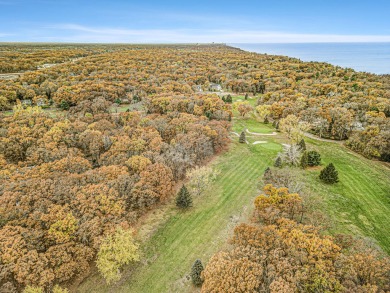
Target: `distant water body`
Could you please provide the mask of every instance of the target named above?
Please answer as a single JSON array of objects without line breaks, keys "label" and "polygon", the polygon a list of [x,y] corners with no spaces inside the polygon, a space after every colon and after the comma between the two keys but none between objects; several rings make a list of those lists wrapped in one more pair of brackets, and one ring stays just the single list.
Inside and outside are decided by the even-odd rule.
[{"label": "distant water body", "polygon": [[266,53],[272,55],[281,55],[298,58],[303,61],[314,61],[325,62],[343,67],[352,68],[357,71],[362,71],[379,74],[390,74],[390,43],[293,43],[279,44],[275,43],[271,44],[249,44],[245,43],[237,44],[228,44],[230,45],[248,51],[260,53]]}]

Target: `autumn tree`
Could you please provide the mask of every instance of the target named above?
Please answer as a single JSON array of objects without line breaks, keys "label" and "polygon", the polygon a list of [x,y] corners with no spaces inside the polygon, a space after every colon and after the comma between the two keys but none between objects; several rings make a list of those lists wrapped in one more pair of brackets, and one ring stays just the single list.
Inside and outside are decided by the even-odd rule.
[{"label": "autumn tree", "polygon": [[53,288],[52,291],[53,289],[53,293],[69,293],[69,290],[65,288],[60,287],[57,283]]},{"label": "autumn tree", "polygon": [[302,153],[300,147],[297,145],[294,144],[290,145],[283,145],[283,152],[277,157],[282,157],[284,162],[291,165],[296,166],[298,166],[300,161],[301,153]]},{"label": "autumn tree", "polygon": [[298,117],[292,114],[290,115],[289,115],[285,118],[281,119],[279,124],[279,128],[281,132],[285,133],[290,140],[295,143],[299,142],[303,137],[304,136],[304,132],[308,130],[309,126],[307,122],[300,121]]},{"label": "autumn tree", "polygon": [[235,106],[242,117],[245,117],[249,112],[253,111],[253,107],[247,102],[246,101],[244,102],[238,102],[233,105]]},{"label": "autumn tree", "polygon": [[200,167],[196,167],[191,169],[187,171],[186,176],[189,181],[189,188],[194,195],[198,196],[204,192],[215,179],[218,175],[218,172],[211,167],[203,166],[204,167]]},{"label": "autumn tree", "polygon": [[260,105],[256,107],[256,112],[257,112],[260,119],[265,123],[266,120],[268,120],[268,117],[271,113],[270,108],[272,107],[269,105]]},{"label": "autumn tree", "polygon": [[24,290],[23,289],[23,293],[44,293],[44,292],[43,288],[39,287],[30,286],[26,286]]},{"label": "autumn tree", "polygon": [[133,230],[125,230],[121,228],[118,228],[115,233],[104,238],[101,244],[97,255],[97,259],[96,263],[99,271],[105,279],[108,284],[118,281],[121,277],[120,269],[124,265],[128,264],[133,261],[139,261],[140,257],[138,250],[138,245],[134,243],[133,234]]},{"label": "autumn tree", "polygon": [[204,281],[201,292],[314,292],[343,292],[365,292],[368,288],[376,290],[387,290],[390,282],[384,281],[390,269],[389,257],[382,258],[376,253],[365,249],[366,255],[349,247],[349,251],[345,252],[332,236],[325,235],[315,226],[301,224],[296,222],[291,212],[300,207],[303,199],[297,194],[289,194],[286,188],[276,188],[268,184],[264,189],[266,195],[261,195],[255,199],[255,208],[258,221],[247,224],[243,223],[235,227],[233,236],[229,241],[230,247],[213,255],[207,265],[203,273]]},{"label": "autumn tree", "polygon": [[298,194],[294,193],[290,194],[287,188],[283,187],[277,188],[271,184],[267,184],[264,188],[264,193],[256,198],[254,203],[255,205],[256,213],[260,220],[268,224],[274,223],[278,219],[283,217],[286,218],[293,219],[297,216],[299,216],[302,211],[302,198]]}]

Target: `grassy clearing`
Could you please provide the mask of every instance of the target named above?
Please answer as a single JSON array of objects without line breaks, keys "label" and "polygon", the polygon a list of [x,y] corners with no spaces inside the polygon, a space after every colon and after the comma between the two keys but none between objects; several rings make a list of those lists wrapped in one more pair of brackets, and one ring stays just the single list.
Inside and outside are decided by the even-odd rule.
[{"label": "grassy clearing", "polygon": [[[267,125],[260,123],[253,118],[251,117],[252,118],[235,119],[232,130],[238,133],[239,133],[247,128],[248,130],[252,132],[268,134],[273,132],[276,130],[269,124]],[[249,137],[251,135],[247,133],[246,133]]]},{"label": "grassy clearing", "polygon": [[123,104],[116,106],[112,106],[109,108],[109,112],[112,113],[122,113],[127,111],[127,110],[131,111],[136,110],[141,110],[143,109],[143,105],[142,102],[138,102],[140,103],[127,104]]},{"label": "grassy clearing", "polygon": [[[206,193],[194,200],[194,207],[186,212],[177,211],[172,205],[167,212],[168,216],[161,220],[157,230],[152,237],[143,244],[145,260],[135,268],[126,270],[121,282],[108,288],[97,273],[80,286],[78,292],[197,292],[192,286],[188,277],[191,266],[198,257],[205,265],[212,254],[226,246],[226,241],[237,222],[246,220],[252,211],[253,199],[259,192],[258,183],[266,167],[272,165],[277,153],[282,149],[281,143],[287,141],[281,134],[275,136],[246,137],[251,144],[239,144],[237,136],[232,136],[234,141],[231,145],[229,151],[217,158],[212,164],[222,172]],[[332,161],[339,172],[340,182],[334,185],[326,185],[319,181],[318,176],[321,168],[308,170],[296,169],[310,195],[323,198],[323,203],[318,208],[326,211],[335,223],[334,232],[344,232],[373,238],[386,252],[390,253],[390,226],[388,225],[390,212],[389,192],[390,180],[390,170],[379,162],[371,161],[350,152],[341,145],[306,139],[308,149],[315,149],[321,153],[324,165]],[[253,132],[268,133],[275,131],[271,126],[259,123],[252,118],[235,118],[233,130],[238,132],[245,128]],[[251,145],[255,140],[266,140],[266,144]]]},{"label": "grassy clearing", "polygon": [[390,217],[390,169],[380,162],[369,160],[361,156],[351,152],[343,146],[332,143],[321,142],[307,139],[310,149],[316,149],[321,153],[323,165],[333,162],[339,173],[340,182],[330,186],[321,183],[318,178],[319,171],[305,171],[305,180],[313,193],[320,195],[325,200],[327,212],[335,222],[335,226],[334,230],[337,232],[345,232],[370,237],[374,239],[387,253],[390,253],[390,227],[389,223]]},{"label": "grassy clearing", "polygon": [[232,98],[233,102],[241,101],[247,101],[251,106],[255,107],[257,104],[258,97],[257,97],[250,95],[247,100],[245,100],[245,95],[233,95]]}]

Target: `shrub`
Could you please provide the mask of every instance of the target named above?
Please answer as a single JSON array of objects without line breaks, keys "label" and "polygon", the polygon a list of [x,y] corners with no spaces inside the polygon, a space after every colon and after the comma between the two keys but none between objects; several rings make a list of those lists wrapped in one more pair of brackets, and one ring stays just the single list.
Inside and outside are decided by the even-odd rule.
[{"label": "shrub", "polygon": [[307,153],[308,159],[308,165],[311,166],[317,166],[321,164],[321,157],[319,153],[315,151],[310,151]]},{"label": "shrub", "polygon": [[239,138],[239,142],[241,143],[245,143],[246,142],[246,138],[245,133],[246,132],[242,131]]},{"label": "shrub", "polygon": [[192,206],[192,199],[190,194],[188,190],[185,185],[183,185],[180,190],[176,198],[176,206],[180,208],[184,209],[188,208]]},{"label": "shrub", "polygon": [[281,168],[282,166],[282,160],[280,156],[279,155],[275,161],[274,166],[274,167]]},{"label": "shrub", "polygon": [[67,101],[63,100],[63,102],[62,100],[59,106],[60,109],[65,110],[69,110],[70,107],[70,103]]},{"label": "shrub", "polygon": [[272,179],[272,170],[268,167],[267,167],[263,175],[263,179],[266,183],[267,182]]},{"label": "shrub", "polygon": [[201,274],[204,269],[204,268],[201,261],[199,259],[195,261],[191,269],[191,277],[192,281],[195,286],[201,286],[203,282],[203,280],[201,276]]},{"label": "shrub", "polygon": [[306,151],[306,146],[304,138],[303,140],[302,138],[298,144],[299,148],[300,146],[301,151]]},{"label": "shrub", "polygon": [[308,156],[307,152],[304,152],[301,158],[300,164],[301,168],[305,169],[308,165]]},{"label": "shrub", "polygon": [[330,162],[320,173],[319,178],[324,182],[330,184],[336,183],[339,181],[338,178],[338,173],[333,164],[331,163]]}]

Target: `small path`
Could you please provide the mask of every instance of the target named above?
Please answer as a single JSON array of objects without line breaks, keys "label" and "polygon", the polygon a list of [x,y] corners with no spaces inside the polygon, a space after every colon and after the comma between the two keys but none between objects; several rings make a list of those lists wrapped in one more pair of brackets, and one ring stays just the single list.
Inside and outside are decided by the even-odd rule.
[{"label": "small path", "polygon": [[0,76],[0,80],[11,80],[19,78],[22,73],[1,73]]},{"label": "small path", "polygon": [[278,134],[277,132],[267,133],[269,134],[261,133],[251,132],[247,129],[246,128],[246,132],[253,135],[262,136],[274,136]]},{"label": "small path", "polygon": [[255,141],[254,143],[253,141],[253,145],[260,144],[264,144],[269,142],[265,141]]},{"label": "small path", "polygon": [[321,138],[317,136],[307,132],[304,133],[305,136],[315,140],[320,141],[334,143],[341,145],[343,145],[344,140],[338,141],[340,140],[336,140]]}]

